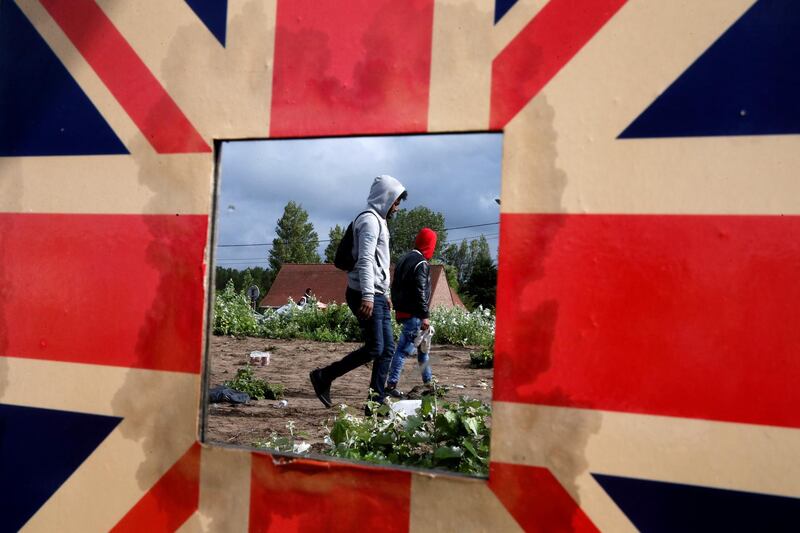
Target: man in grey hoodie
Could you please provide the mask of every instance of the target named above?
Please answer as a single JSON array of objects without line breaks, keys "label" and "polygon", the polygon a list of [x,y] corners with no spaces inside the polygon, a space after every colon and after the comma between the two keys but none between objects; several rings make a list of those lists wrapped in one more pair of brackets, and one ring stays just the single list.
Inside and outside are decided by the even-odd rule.
[{"label": "man in grey hoodie", "polygon": [[386,397],[384,389],[391,360],[395,349],[391,318],[390,281],[390,238],[386,221],[397,211],[400,202],[406,198],[407,192],[401,183],[391,176],[382,175],[375,178],[371,187],[366,208],[353,222],[353,257],[357,258],[354,269],[349,272],[346,293],[346,302],[359,321],[365,345],[326,367],[313,370],[309,376],[317,396],[326,407],[331,407],[330,386],[335,379],[368,362],[373,361],[370,387],[373,393],[372,399],[382,403]]}]

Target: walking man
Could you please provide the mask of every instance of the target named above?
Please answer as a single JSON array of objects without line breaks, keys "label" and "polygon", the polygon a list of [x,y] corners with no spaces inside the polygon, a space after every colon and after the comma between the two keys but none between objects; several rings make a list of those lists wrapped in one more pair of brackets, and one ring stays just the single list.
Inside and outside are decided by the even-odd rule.
[{"label": "walking man", "polygon": [[[393,356],[386,387],[386,393],[400,399],[403,395],[397,388],[405,359],[418,349],[413,342],[417,334],[430,328],[429,311],[431,291],[430,267],[428,262],[431,258],[436,246],[437,234],[429,228],[423,228],[417,235],[414,249],[403,256],[396,267],[391,292],[395,307],[396,317],[402,328],[396,351]],[[428,388],[433,377],[429,362],[429,353],[420,346],[417,357],[423,383]]]},{"label": "walking man", "polygon": [[385,398],[384,388],[390,363],[394,352],[394,343],[391,318],[390,281],[390,262],[389,233],[386,220],[396,212],[400,203],[407,195],[404,186],[396,179],[385,174],[375,178],[371,187],[365,211],[358,215],[353,223],[353,244],[352,255],[356,260],[354,269],[349,272],[346,293],[346,302],[358,319],[365,345],[326,367],[313,370],[309,375],[316,395],[326,407],[331,407],[330,388],[333,381],[350,371],[368,362],[373,361],[370,387],[375,401],[382,403]]}]

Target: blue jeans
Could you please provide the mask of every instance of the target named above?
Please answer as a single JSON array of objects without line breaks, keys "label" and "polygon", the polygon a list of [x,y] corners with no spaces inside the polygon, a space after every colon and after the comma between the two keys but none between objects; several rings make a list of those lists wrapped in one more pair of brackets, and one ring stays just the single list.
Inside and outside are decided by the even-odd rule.
[{"label": "blue jeans", "polygon": [[[413,343],[414,338],[420,329],[422,320],[413,316],[412,318],[401,320],[402,331],[398,341],[397,349],[394,354],[391,362],[391,366],[389,371],[388,384],[395,385],[399,382],[400,377],[404,364],[405,358],[413,354],[417,350]],[[432,377],[432,371],[429,362],[429,353],[418,353],[417,361],[421,370],[423,383],[429,383]]]},{"label": "blue jeans", "polygon": [[[343,358],[321,369],[323,379],[329,382],[370,361],[373,361],[370,387],[374,392],[376,401],[382,402],[385,397],[385,384],[389,367],[395,347],[392,328],[391,314],[386,297],[380,294],[374,294],[373,314],[368,320],[358,319],[365,345],[347,355]],[[350,309],[357,317],[361,303],[361,292],[348,288],[346,294],[346,300]]]}]

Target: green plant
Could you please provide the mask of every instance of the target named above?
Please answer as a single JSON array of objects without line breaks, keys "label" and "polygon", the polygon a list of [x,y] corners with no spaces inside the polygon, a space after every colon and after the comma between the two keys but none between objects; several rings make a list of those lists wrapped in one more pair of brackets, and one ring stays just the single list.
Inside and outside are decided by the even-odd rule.
[{"label": "green plant", "polygon": [[[287,307],[280,313],[273,309],[267,309],[261,314],[252,312],[244,294],[234,290],[233,285],[230,281],[223,292],[218,293],[215,303],[214,334],[224,334],[256,336],[277,339],[291,339],[298,338],[326,342],[361,341],[361,333],[358,321],[346,304],[333,303],[322,309],[318,308],[315,300],[311,299],[308,305],[300,307],[290,301]],[[463,346],[489,346],[493,343],[495,331],[495,318],[491,310],[479,307],[471,312],[457,307],[435,307],[430,314],[436,332],[432,342],[438,344],[453,344]],[[394,337],[399,337],[401,326],[393,320]]]},{"label": "green plant", "polygon": [[248,363],[244,368],[238,369],[234,379],[224,383],[224,386],[246,393],[252,398],[257,400],[266,399],[282,399],[285,391],[285,386],[278,384],[271,384],[262,379],[255,377],[253,369]]},{"label": "green plant", "polygon": [[297,441],[298,437],[308,438],[307,434],[301,432],[295,433],[295,422],[291,420],[286,424],[286,428],[289,432],[289,436],[280,436],[273,432],[269,438],[263,441],[256,441],[251,444],[256,448],[274,450],[280,452],[302,454],[306,453],[310,450],[311,446],[304,441]]},{"label": "green plant", "polygon": [[233,280],[229,280],[224,290],[217,293],[214,304],[214,333],[224,335],[255,335],[258,331],[258,324],[245,293],[235,291]]},{"label": "green plant", "polygon": [[482,350],[470,352],[470,365],[474,368],[493,368],[494,350],[494,341],[493,339],[489,346],[483,347]]},{"label": "green plant", "polygon": [[316,305],[316,301],[312,298],[309,303],[302,307],[295,305],[291,300],[284,312],[279,313],[275,310],[269,309],[258,317],[258,335],[266,337],[279,339],[298,338],[328,342],[342,342],[360,339],[360,329],[357,320],[346,305],[331,303],[324,309],[319,309]]},{"label": "green plant", "polygon": [[479,307],[471,312],[457,307],[440,307],[433,308],[431,315],[431,321],[435,328],[434,343],[441,344],[453,344],[463,346],[487,346],[494,341],[495,327],[495,318],[491,310]]},{"label": "green plant", "polygon": [[333,456],[366,461],[382,464],[398,464],[426,468],[443,469],[478,475],[487,475],[488,469],[490,430],[488,420],[491,414],[491,407],[479,401],[462,398],[458,402],[439,404],[435,395],[424,396],[420,407],[414,415],[406,417],[393,413],[388,405],[370,404],[372,415],[364,418],[352,415],[343,407],[337,416],[329,433],[329,449],[323,452]]}]

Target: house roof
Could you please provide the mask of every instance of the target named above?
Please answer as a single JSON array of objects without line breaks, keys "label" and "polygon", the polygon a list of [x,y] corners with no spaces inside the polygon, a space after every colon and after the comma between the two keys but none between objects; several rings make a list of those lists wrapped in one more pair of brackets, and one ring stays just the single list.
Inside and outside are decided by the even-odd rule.
[{"label": "house roof", "polygon": [[337,268],[332,264],[284,264],[278,273],[269,290],[260,303],[260,307],[278,307],[284,305],[290,296],[296,303],[305,293],[306,288],[310,288],[319,302],[326,303],[337,302],[341,303],[345,301],[345,292],[347,284],[347,274]]},{"label": "house roof", "polygon": [[[282,266],[269,290],[260,303],[260,307],[278,307],[286,304],[290,296],[296,303],[303,295],[306,288],[310,288],[318,301],[326,304],[334,302],[343,303],[345,299],[345,292],[347,285],[347,273],[336,268],[333,264],[293,264],[287,263]],[[431,307],[439,305],[465,307],[459,297],[447,284],[445,272],[443,265],[431,265],[432,294],[431,299]]]}]

